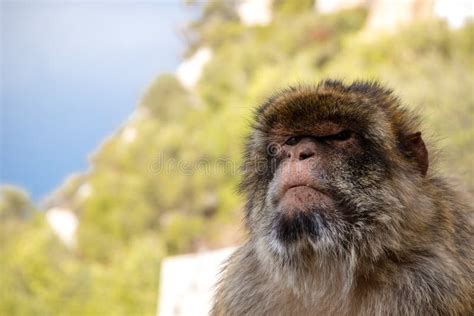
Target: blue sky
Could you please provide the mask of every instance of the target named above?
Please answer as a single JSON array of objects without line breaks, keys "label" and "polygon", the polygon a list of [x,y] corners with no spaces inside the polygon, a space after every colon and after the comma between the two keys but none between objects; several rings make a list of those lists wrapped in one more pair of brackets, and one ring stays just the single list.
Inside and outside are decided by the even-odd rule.
[{"label": "blue sky", "polygon": [[94,151],[103,139],[117,128],[133,110],[140,96],[149,84],[159,73],[174,72],[180,60],[184,47],[179,35],[179,30],[197,11],[183,6],[180,0],[148,1],[7,1],[1,0],[1,31],[0,61],[1,71],[1,135],[0,165],[1,183],[10,183],[25,188],[36,200],[53,190],[71,173],[87,169],[87,155]]}]

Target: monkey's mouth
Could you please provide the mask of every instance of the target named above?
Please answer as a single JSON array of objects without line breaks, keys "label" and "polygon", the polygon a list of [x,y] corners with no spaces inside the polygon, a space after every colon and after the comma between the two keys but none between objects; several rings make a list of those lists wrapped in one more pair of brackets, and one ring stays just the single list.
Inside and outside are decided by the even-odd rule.
[{"label": "monkey's mouth", "polygon": [[287,189],[285,190],[287,191],[294,188],[300,188],[298,187],[309,188],[315,190],[317,189],[315,188],[310,184],[292,184],[294,185],[289,185]]},{"label": "monkey's mouth", "polygon": [[284,183],[281,188],[280,193],[281,196],[288,192],[290,190],[297,188],[304,188],[319,191],[322,193],[323,190],[312,184],[308,182],[291,181],[291,182]]},{"label": "monkey's mouth", "polygon": [[334,205],[331,197],[324,191],[309,184],[293,184],[285,188],[280,195],[278,202],[280,211],[289,215],[293,214],[295,212],[310,212],[325,209],[330,209]]},{"label": "monkey's mouth", "polygon": [[292,243],[304,237],[315,239],[320,235],[321,230],[327,228],[327,223],[326,219],[331,211],[335,208],[333,200],[328,194],[312,185],[304,184],[291,184],[280,191],[281,193],[277,203],[276,213],[273,224],[273,230],[279,240],[285,243]]},{"label": "monkey's mouth", "polygon": [[289,191],[297,189],[302,190],[311,190],[324,194],[321,190],[315,187],[310,184],[294,184],[296,185],[292,185],[288,186],[284,192],[285,195],[288,191]]}]

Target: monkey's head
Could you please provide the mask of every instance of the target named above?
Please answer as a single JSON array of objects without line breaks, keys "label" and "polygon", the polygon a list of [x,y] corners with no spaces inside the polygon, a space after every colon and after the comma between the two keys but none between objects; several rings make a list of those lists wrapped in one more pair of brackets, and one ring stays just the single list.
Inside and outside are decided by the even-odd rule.
[{"label": "monkey's head", "polygon": [[428,170],[428,154],[418,129],[417,119],[400,106],[398,99],[389,91],[375,83],[357,82],[347,86],[338,81],[325,81],[314,87],[296,87],[290,88],[272,97],[257,110],[252,132],[248,139],[244,159],[244,174],[240,189],[248,196],[246,220],[252,238],[262,251],[286,262],[292,262],[298,258],[316,255],[336,257],[353,252],[372,258],[403,246],[406,237],[424,224],[429,214],[418,214],[411,206],[431,202],[420,193]]}]

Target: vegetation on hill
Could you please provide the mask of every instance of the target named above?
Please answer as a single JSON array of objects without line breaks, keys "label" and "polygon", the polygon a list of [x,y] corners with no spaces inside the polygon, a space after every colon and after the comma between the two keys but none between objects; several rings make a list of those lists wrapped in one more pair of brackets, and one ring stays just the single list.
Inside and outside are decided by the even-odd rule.
[{"label": "vegetation on hill", "polygon": [[[439,21],[410,26],[392,35],[373,35],[364,33],[366,12],[360,8],[321,16],[313,10],[312,1],[275,1],[273,19],[269,25],[248,27],[241,24],[229,1],[209,1],[201,16],[187,31],[190,55],[201,46],[208,46],[215,52],[195,90],[187,91],[172,74],[162,74],[151,84],[130,120],[92,155],[90,170],[58,190],[56,199],[74,211],[80,219],[77,248],[69,249],[62,245],[47,226],[43,213],[35,211],[24,195],[10,188],[3,191],[0,207],[0,251],[2,255],[0,311],[6,315],[151,315],[155,313],[158,294],[160,260],[166,256],[235,244],[242,239],[241,218],[242,199],[235,193],[243,137],[248,130],[248,122],[253,109],[271,93],[289,84],[312,83],[327,77],[349,80],[357,78],[380,80],[394,89],[406,104],[424,115],[426,131],[444,150],[438,165],[445,174],[458,175],[469,191],[474,192],[474,120],[474,28],[472,24],[458,30],[450,30]],[[89,194],[78,196],[78,189],[85,184],[91,189]]]}]

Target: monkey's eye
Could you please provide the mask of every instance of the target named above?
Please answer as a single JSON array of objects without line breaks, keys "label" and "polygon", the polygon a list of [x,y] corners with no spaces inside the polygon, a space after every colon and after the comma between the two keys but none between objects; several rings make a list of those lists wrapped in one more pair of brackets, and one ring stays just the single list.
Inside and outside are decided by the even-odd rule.
[{"label": "monkey's eye", "polygon": [[285,144],[291,146],[295,145],[299,142],[301,138],[296,136],[293,136],[286,140]]},{"label": "monkey's eye", "polygon": [[352,136],[353,135],[352,131],[348,130],[344,130],[336,134],[330,135],[325,136],[321,137],[321,140],[326,141],[338,141],[340,142],[349,140]]}]

